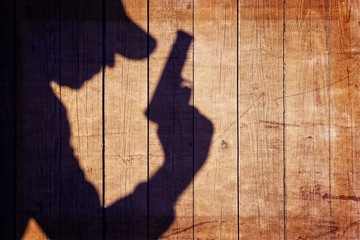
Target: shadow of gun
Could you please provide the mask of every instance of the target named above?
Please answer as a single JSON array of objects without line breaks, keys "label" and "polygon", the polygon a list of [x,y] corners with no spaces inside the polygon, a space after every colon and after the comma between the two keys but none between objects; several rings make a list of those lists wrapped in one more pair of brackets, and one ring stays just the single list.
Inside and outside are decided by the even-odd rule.
[{"label": "shadow of gun", "polygon": [[199,169],[204,165],[208,154],[213,133],[212,123],[195,108],[189,104],[192,89],[182,86],[181,72],[185,63],[187,53],[193,38],[185,32],[179,31],[175,42],[146,113],[149,119],[158,125],[157,133],[164,151],[165,161],[155,173],[145,182],[139,184],[133,193],[115,203],[107,208],[107,236],[116,239],[159,239],[169,228],[176,218],[175,209],[176,203],[180,196],[191,183]]},{"label": "shadow of gun", "polygon": [[185,63],[187,53],[193,38],[188,34],[180,30],[177,34],[177,38],[174,44],[158,84],[146,114],[150,120],[156,123],[161,127],[170,123],[168,117],[174,114],[174,109],[179,105],[187,105],[192,91],[188,88],[181,86],[183,80],[181,76],[181,72]]},{"label": "shadow of gun", "polygon": [[[193,37],[182,31],[178,31],[177,37],[149,106],[146,112],[149,119],[158,125],[158,129],[157,133],[165,154],[165,162],[154,175],[150,178],[148,183],[149,189],[149,235],[151,239],[157,239],[165,232],[175,219],[175,207],[177,200],[194,179],[195,175],[205,162],[208,154],[213,132],[213,127],[211,122],[205,117],[194,107],[189,104],[191,93],[191,89],[182,85],[184,81],[181,76],[181,73],[185,63],[188,50],[190,47]],[[199,150],[195,155],[195,149]]]}]

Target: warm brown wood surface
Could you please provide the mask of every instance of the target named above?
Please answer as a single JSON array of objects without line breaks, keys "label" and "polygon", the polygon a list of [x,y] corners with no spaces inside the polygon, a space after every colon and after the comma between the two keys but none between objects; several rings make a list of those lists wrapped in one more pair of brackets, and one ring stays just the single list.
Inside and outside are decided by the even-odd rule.
[{"label": "warm brown wood surface", "polygon": [[127,15],[121,12],[121,1],[69,1],[32,1],[18,0],[1,3],[2,20],[1,43],[5,50],[0,54],[2,146],[1,183],[1,218],[0,238],[47,239],[98,239],[214,239],[360,239],[360,109],[359,104],[360,0],[160,0],[121,0]]},{"label": "warm brown wood surface", "polygon": [[360,1],[354,1],[344,2],[338,1],[331,1],[329,17],[330,18],[328,52],[329,50],[329,82],[330,86],[329,90],[330,98],[330,177],[330,194],[323,193],[323,199],[330,202],[330,211],[332,223],[332,229],[336,238],[351,239],[360,239],[359,224],[359,200],[360,202],[359,175],[360,170],[359,161],[359,119],[359,106],[358,102],[360,99],[358,87],[359,85],[359,57],[360,31],[358,30],[360,25]]},{"label": "warm brown wood surface", "polygon": [[284,102],[285,110],[285,167],[286,221],[285,232],[288,239],[298,239],[319,238],[325,233],[331,231],[330,205],[328,200],[322,200],[321,193],[329,191],[329,97],[328,57],[327,48],[329,22],[327,21],[329,7],[327,1],[287,1],[286,10],[285,63],[286,63],[285,74]]},{"label": "warm brown wood surface", "polygon": [[[232,239],[237,238],[237,159],[237,104],[237,70],[236,52],[237,28],[237,2],[233,0],[225,1],[207,0],[195,1],[194,18],[194,32],[195,38],[194,45],[194,105],[214,124],[214,131],[207,161],[200,173],[196,176],[194,184],[194,239]],[[195,156],[205,150],[197,148],[196,135],[201,133],[195,132]]]},{"label": "warm brown wood surface", "polygon": [[240,192],[240,237],[244,239],[281,239],[284,235],[284,199],[283,190],[284,186],[283,177],[283,130],[282,126],[283,118],[283,41],[284,37],[283,30],[283,20],[284,6],[282,2],[276,0],[272,1],[255,1],[241,0],[239,4],[239,71],[239,110],[240,174],[239,182]]}]

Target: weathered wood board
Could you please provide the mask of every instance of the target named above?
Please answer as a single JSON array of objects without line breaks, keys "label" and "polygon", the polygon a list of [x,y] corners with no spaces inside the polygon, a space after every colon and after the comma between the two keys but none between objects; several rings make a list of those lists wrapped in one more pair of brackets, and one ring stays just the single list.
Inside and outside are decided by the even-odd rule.
[{"label": "weathered wood board", "polygon": [[[127,13],[144,31],[144,35],[141,40],[144,47],[135,50],[127,47],[132,41],[136,41],[139,33],[133,31],[133,26],[125,26],[128,21],[115,10],[110,1],[106,1],[107,14],[106,19],[106,55],[107,63],[104,80],[104,91],[105,143],[105,151],[104,162],[105,166],[104,179],[105,193],[104,206],[108,208],[105,215],[105,237],[119,238],[121,233],[116,229],[126,229],[127,217],[122,213],[122,209],[131,209],[138,204],[146,208],[147,200],[146,192],[140,194],[141,199],[135,200],[119,201],[133,192],[139,183],[147,181],[147,140],[148,136],[146,116],[144,112],[147,106],[147,63],[146,59],[134,61],[118,53],[119,43],[124,43],[124,51],[128,54],[135,53],[147,55],[146,41],[147,21],[147,1],[122,1]],[[147,211],[139,213],[133,210],[130,214],[135,215],[140,224],[146,224],[138,227],[147,232],[146,226],[147,216]],[[139,230],[133,225],[133,229],[126,234],[126,238],[130,239],[134,238]],[[124,35],[124,31],[129,33]]]},{"label": "weathered wood board", "polygon": [[[192,98],[188,99],[178,92],[181,86],[175,86],[176,81],[186,80],[185,85],[191,89],[193,88],[193,56],[192,45],[193,39],[190,39],[190,45],[186,46],[184,40],[175,46],[175,41],[180,39],[181,35],[180,31],[186,32],[189,36],[193,36],[193,2],[188,0],[182,1],[170,0],[172,1],[150,1],[149,12],[149,34],[157,40],[157,47],[149,59],[149,101],[155,98],[160,87],[159,82],[164,79],[170,83],[169,88],[162,89],[165,91],[161,105],[150,104],[148,111],[150,119],[158,114],[162,114],[162,110],[166,107],[167,111],[162,117],[167,119],[161,123],[150,121],[149,128],[149,176],[151,180],[149,186],[149,238],[155,238],[159,229],[164,228],[164,222],[171,217],[166,205],[172,204],[174,198],[178,198],[175,209],[176,217],[169,228],[163,234],[163,238],[178,239],[192,239],[193,233],[193,187],[191,182],[186,179],[193,179],[193,111],[187,111],[187,106],[182,106],[181,102],[187,105],[186,101],[193,102]],[[183,52],[183,57],[174,52],[176,47]],[[178,65],[183,59],[184,63],[182,66]],[[167,126],[165,131],[163,125]]]},{"label": "weathered wood board", "polygon": [[329,133],[330,137],[330,164],[329,169],[330,189],[330,193],[323,193],[322,198],[330,203],[331,224],[331,228],[334,238],[341,239],[360,239],[359,221],[360,181],[359,175],[360,171],[359,160],[359,126],[360,122],[359,107],[360,93],[358,88],[360,78],[359,74],[360,58],[359,50],[360,44],[360,1],[329,1],[329,7],[329,63],[328,69],[329,73],[330,115],[329,117],[330,125]]},{"label": "weathered wood board", "polygon": [[330,218],[330,205],[328,201],[322,199],[320,193],[329,191],[329,96],[328,87],[329,83],[328,70],[327,34],[328,28],[327,13],[328,7],[326,1],[288,1],[286,6],[285,67],[284,103],[285,109],[284,134],[285,167],[286,221],[285,232],[287,237],[291,239],[305,239],[317,237],[329,230]]},{"label": "weathered wood board", "polygon": [[[194,45],[194,106],[211,121],[214,130],[211,143],[206,162],[196,177],[194,184],[194,239],[233,239],[237,237],[238,231],[238,213],[237,164],[237,77],[237,50],[237,2],[233,0],[227,1],[212,1],[204,0],[195,2],[194,29],[195,40]],[[195,129],[195,158],[203,154],[207,150],[202,147],[201,132]]]},{"label": "weathered wood board", "polygon": [[284,7],[282,1],[254,1],[240,0],[239,5],[239,45],[238,49],[239,59],[239,77],[238,81],[239,87],[239,111],[240,175],[239,181],[240,225],[240,237],[244,239],[281,239],[284,235],[284,192],[283,171],[284,167],[283,144],[283,113],[284,107],[282,98],[283,94],[283,42],[284,36],[283,31]]},{"label": "weathered wood board", "polygon": [[360,198],[359,133],[360,121],[359,100],[360,0],[281,1],[273,0],[112,0],[48,1],[17,0],[1,2],[2,19],[1,42],[2,47],[0,72],[2,137],[1,204],[2,216],[0,238],[47,239],[360,239]]}]

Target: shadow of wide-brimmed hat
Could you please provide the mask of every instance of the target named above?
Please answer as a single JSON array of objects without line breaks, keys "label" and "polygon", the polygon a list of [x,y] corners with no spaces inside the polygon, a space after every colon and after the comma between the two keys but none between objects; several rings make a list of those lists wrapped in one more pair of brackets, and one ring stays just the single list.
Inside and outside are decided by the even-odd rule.
[{"label": "shadow of wide-brimmed hat", "polygon": [[[71,30],[78,35],[79,32],[87,33],[91,32],[93,36],[87,36],[87,40],[95,42],[99,44],[103,42],[106,49],[106,60],[108,65],[113,65],[113,54],[120,54],[130,59],[141,59],[145,58],[155,49],[156,43],[155,39],[150,36],[148,32],[130,19],[121,1],[122,0],[105,0],[104,2],[100,0],[55,0],[51,1],[43,0],[39,0],[36,4],[31,0],[25,0],[18,4],[26,4],[17,8],[23,11],[18,18],[28,21],[33,22],[41,21],[56,22],[63,26],[62,29],[68,32],[68,27],[75,27],[79,28],[79,24],[83,24],[78,31]],[[93,51],[96,56],[89,56],[91,59],[98,58],[98,54],[94,48]],[[72,40],[73,47],[78,44]],[[147,22],[147,19],[142,19],[141,21]],[[145,7],[142,11],[146,11]],[[38,6],[42,6],[40,9]]]}]

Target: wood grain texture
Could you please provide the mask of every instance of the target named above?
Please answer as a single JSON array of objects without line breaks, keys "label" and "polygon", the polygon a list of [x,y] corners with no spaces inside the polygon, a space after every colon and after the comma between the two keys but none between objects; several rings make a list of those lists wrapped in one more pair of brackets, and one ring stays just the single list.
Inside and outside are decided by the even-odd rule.
[{"label": "wood grain texture", "polygon": [[286,186],[286,237],[290,239],[310,239],[320,237],[331,229],[330,203],[322,199],[321,193],[329,191],[330,187],[329,176],[329,82],[328,69],[327,34],[328,30],[327,19],[328,1],[292,1],[288,0],[286,8],[285,65],[285,87],[284,92],[285,96],[285,130]]},{"label": "wood grain texture", "polygon": [[59,56],[60,48],[59,22],[60,17],[59,6],[56,2],[47,3],[37,2],[29,5],[25,2],[17,2],[16,7],[17,29],[17,46],[18,56],[17,63],[18,67],[17,73],[17,179],[16,224],[17,222],[16,237],[20,238],[30,218],[34,218],[42,227],[55,236],[60,236],[60,173],[60,113],[61,105],[53,93],[49,85],[50,78],[60,81],[60,60]]},{"label": "wood grain texture", "polygon": [[[214,127],[214,132],[209,153],[206,162],[195,179],[194,186],[194,239],[232,239],[237,238],[238,230],[237,205],[237,90],[237,68],[236,64],[237,44],[237,1],[230,0],[224,1],[200,0],[195,2],[194,9],[194,33],[195,37],[194,48],[194,104],[212,123]],[[195,129],[195,158],[202,153],[199,143],[201,141],[200,132]]]},{"label": "wood grain texture", "polygon": [[359,199],[360,193],[359,185],[360,167],[358,162],[359,156],[359,135],[360,113],[359,102],[360,98],[358,86],[359,84],[359,66],[360,60],[359,56],[360,32],[359,21],[360,5],[359,1],[330,1],[329,26],[329,46],[330,62],[329,66],[330,84],[330,164],[331,193],[324,192],[322,198],[331,204],[332,229],[331,236],[335,239],[360,239],[359,224]]},{"label": "wood grain texture", "polygon": [[[141,0],[131,1],[121,1],[128,17],[121,13],[118,6],[111,1],[106,1],[106,62],[107,66],[105,74],[105,97],[104,101],[105,111],[105,191],[106,222],[105,237],[112,239],[144,239],[147,235],[147,221],[148,217],[147,208],[147,189],[138,194],[136,198],[131,197],[138,185],[147,181],[147,146],[148,138],[147,121],[145,113],[147,106],[147,62],[146,58],[139,60],[130,59],[126,56],[140,54],[147,56],[147,40],[146,36],[147,26],[147,1]],[[129,22],[129,18],[144,31],[141,36]],[[132,43],[139,48],[131,47]]]},{"label": "wood grain texture", "polygon": [[[162,117],[170,120],[172,124],[160,133],[161,124],[150,121],[149,142],[149,164],[150,178],[161,178],[161,180],[150,184],[149,189],[149,215],[150,238],[154,237],[157,228],[161,228],[165,219],[170,218],[165,205],[174,204],[175,218],[170,226],[161,237],[165,239],[192,239],[193,233],[193,197],[192,184],[186,184],[187,178],[193,179],[193,112],[186,113],[186,107],[182,106],[183,97],[176,94],[176,89],[182,86],[175,86],[171,85],[171,89],[163,89],[167,95],[160,108],[149,106],[149,113],[150,117],[159,113],[164,108],[169,109]],[[193,85],[193,56],[192,45],[188,49],[178,46],[184,51],[185,61],[184,66],[176,66],[178,59],[180,55],[169,56],[181,30],[193,37],[193,4],[191,0],[179,1],[174,0],[166,1],[150,1],[149,7],[149,23],[150,35],[157,40],[157,47],[154,53],[149,58],[149,87],[150,101],[154,98],[161,78],[170,74],[170,77],[164,80],[172,83],[178,80],[182,80],[182,85],[192,89]],[[172,64],[169,68],[165,69],[167,62]],[[181,67],[182,67],[179,77],[177,70]],[[189,98],[189,105],[193,100]]]},{"label": "wood grain texture", "polygon": [[59,101],[66,107],[61,110],[61,150],[61,167],[60,171],[61,177],[61,197],[60,201],[61,207],[61,238],[74,238],[78,239],[95,238],[100,238],[103,232],[102,225],[102,212],[101,205],[103,188],[102,143],[102,64],[102,52],[103,48],[102,37],[102,6],[101,2],[96,3],[88,0],[78,2],[62,1],[60,10],[61,68],[61,73]]},{"label": "wood grain texture", "polygon": [[360,239],[359,210],[360,192],[359,139],[359,90],[360,0],[279,1],[273,0],[111,0],[47,1],[17,0],[15,4],[10,1],[1,1],[1,27],[0,44],[5,49],[0,52],[0,118],[2,126],[1,144],[2,156],[0,175],[1,192],[0,197],[1,219],[0,238],[47,239],[353,239]]},{"label": "wood grain texture", "polygon": [[18,1],[16,7],[18,47],[18,53],[17,110],[17,199],[16,207],[17,238],[20,238],[30,218],[34,218],[51,236],[59,236],[60,232],[60,165],[60,145],[61,105],[52,91],[49,84],[50,80],[60,81],[60,37],[59,28],[60,18],[59,5],[55,2],[48,3],[38,2],[32,4],[22,1]]},{"label": "wood grain texture", "polygon": [[251,1],[241,0],[239,4],[239,94],[240,170],[240,177],[239,182],[240,190],[240,235],[242,239],[280,239],[284,237],[283,227],[284,229],[283,162],[283,75],[283,3],[279,1]]}]

